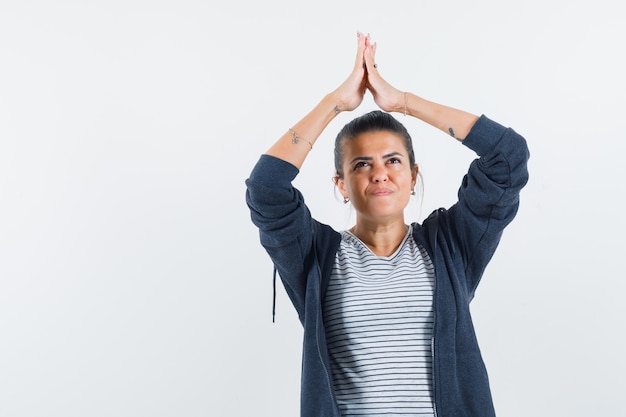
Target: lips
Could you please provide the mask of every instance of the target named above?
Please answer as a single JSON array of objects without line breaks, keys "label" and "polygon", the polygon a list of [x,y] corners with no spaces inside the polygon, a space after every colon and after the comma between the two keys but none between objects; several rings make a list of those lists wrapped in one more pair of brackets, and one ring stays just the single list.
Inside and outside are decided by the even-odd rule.
[{"label": "lips", "polygon": [[392,194],[392,191],[388,189],[373,189],[370,194],[376,196],[386,196]]}]

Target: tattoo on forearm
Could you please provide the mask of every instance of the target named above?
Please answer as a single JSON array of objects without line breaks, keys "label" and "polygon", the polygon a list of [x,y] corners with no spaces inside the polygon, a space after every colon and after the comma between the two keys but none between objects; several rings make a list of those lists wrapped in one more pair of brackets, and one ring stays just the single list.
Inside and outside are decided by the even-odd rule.
[{"label": "tattoo on forearm", "polygon": [[451,137],[456,138],[454,132],[453,128],[451,127],[449,127],[449,135],[450,133]]}]

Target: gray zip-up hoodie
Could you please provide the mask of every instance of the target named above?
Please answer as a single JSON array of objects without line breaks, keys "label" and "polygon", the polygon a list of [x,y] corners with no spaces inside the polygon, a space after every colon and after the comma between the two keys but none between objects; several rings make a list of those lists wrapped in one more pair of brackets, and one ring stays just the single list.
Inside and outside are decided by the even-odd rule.
[{"label": "gray zip-up hoodie", "polygon": [[[529,154],[525,139],[511,129],[495,122],[482,115],[462,143],[481,156],[472,162],[458,193],[458,202],[448,209],[437,209],[421,224],[413,223],[413,238],[427,250],[434,265],[435,273],[433,351],[433,383],[436,417],[486,417],[495,416],[486,369],[481,356],[470,314],[469,305],[481,277],[499,242],[503,229],[513,220],[518,208],[520,190],[528,180],[527,165]],[[252,220],[259,229],[261,242],[269,254],[304,327],[303,355],[301,389],[301,417],[340,417],[335,399],[322,312],[325,293],[341,237],[338,232],[312,218],[301,193],[291,185],[299,171],[296,167],[278,158],[262,155],[247,181],[246,201],[251,211]]]}]

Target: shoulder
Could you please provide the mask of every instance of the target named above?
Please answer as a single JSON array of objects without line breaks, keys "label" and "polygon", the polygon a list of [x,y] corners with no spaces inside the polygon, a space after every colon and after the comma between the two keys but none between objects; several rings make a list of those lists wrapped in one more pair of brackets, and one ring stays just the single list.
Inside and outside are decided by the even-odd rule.
[{"label": "shoulder", "polygon": [[440,240],[447,241],[446,246],[454,245],[454,240],[452,231],[454,230],[453,223],[453,218],[458,210],[457,209],[458,202],[448,209],[442,207],[432,211],[428,217],[421,223],[412,223],[413,231],[413,238],[425,247],[432,255],[434,250],[438,248],[437,241]]},{"label": "shoulder", "polygon": [[337,251],[341,240],[341,234],[330,226],[313,219],[313,236],[318,253],[326,253],[334,255]]},{"label": "shoulder", "polygon": [[330,275],[341,241],[341,234],[330,226],[315,220],[313,220],[313,245],[315,252],[315,259],[320,268],[320,272],[322,276],[322,279],[325,283]]}]

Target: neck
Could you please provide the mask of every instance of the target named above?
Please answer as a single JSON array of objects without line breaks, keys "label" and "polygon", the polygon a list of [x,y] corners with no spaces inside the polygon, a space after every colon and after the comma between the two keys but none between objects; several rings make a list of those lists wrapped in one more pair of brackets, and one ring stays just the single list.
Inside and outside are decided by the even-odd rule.
[{"label": "neck", "polygon": [[407,232],[407,226],[402,219],[388,223],[372,223],[362,220],[357,219],[356,225],[350,231],[356,236],[377,256],[390,256],[395,252],[402,242]]}]

